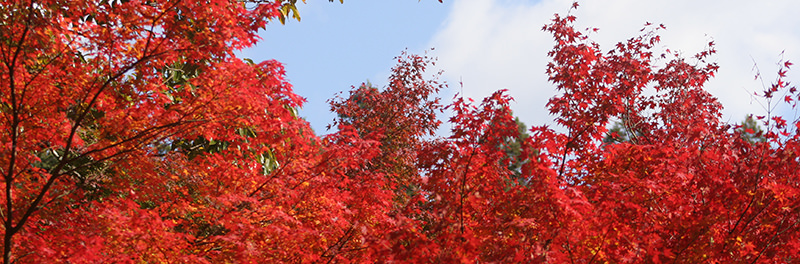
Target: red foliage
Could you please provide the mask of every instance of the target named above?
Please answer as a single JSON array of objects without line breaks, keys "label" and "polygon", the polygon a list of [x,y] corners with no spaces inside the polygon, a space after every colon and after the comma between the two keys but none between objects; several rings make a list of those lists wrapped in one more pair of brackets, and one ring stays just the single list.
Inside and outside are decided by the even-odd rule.
[{"label": "red foliage", "polygon": [[[282,66],[273,60],[256,64],[233,57],[234,50],[255,44],[256,33],[269,19],[287,16],[283,0],[246,6],[238,1],[176,1],[36,2],[4,1],[0,9],[0,115],[0,154],[2,226],[4,262],[134,263],[149,262],[207,263],[336,262],[480,262],[791,263],[800,259],[800,192],[798,154],[800,150],[800,122],[777,116],[759,117],[765,130],[727,125],[720,120],[721,105],[702,88],[719,67],[705,60],[714,53],[713,43],[690,60],[669,52],[654,56],[659,27],[646,26],[642,35],[622,42],[605,52],[573,27],[574,16],[558,16],[543,28],[555,37],[547,74],[561,93],[547,104],[564,133],[543,126],[532,128],[523,140],[508,105],[511,97],[500,91],[478,103],[457,96],[446,108],[434,96],[444,86],[423,76],[431,60],[415,55],[401,55],[385,89],[364,85],[330,102],[338,131],[319,139],[294,110],[304,102],[285,81]],[[775,84],[764,91],[763,98],[793,105],[800,96],[785,78],[791,63],[783,62]],[[621,120],[627,140],[614,144],[603,142],[610,121]],[[436,138],[437,117],[445,108],[452,112],[450,136]],[[521,170],[510,170],[508,140],[519,139]]]}]

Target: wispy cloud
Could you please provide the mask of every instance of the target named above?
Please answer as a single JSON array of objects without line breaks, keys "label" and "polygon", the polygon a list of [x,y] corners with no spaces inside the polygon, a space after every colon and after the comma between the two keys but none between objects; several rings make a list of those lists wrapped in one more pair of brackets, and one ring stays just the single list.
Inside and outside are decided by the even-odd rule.
[{"label": "wispy cloud", "polygon": [[[725,108],[724,119],[737,123],[748,113],[763,114],[765,109],[750,95],[761,89],[761,82],[754,80],[753,64],[757,63],[767,83],[774,80],[776,65],[783,50],[785,59],[800,61],[800,17],[793,13],[800,9],[800,1],[785,0],[747,1],[702,1],[680,0],[667,1],[631,0],[596,0],[581,2],[581,7],[573,13],[578,17],[578,28],[598,27],[601,31],[591,34],[592,40],[600,43],[602,48],[609,49],[615,43],[637,35],[645,22],[666,25],[667,30],[661,32],[663,47],[680,51],[688,57],[702,50],[711,39],[717,44],[718,54],[713,58],[722,66],[716,77],[706,88],[719,99]],[[445,70],[445,78],[457,92],[463,92],[464,96],[479,98],[486,96],[498,89],[508,89],[517,102],[511,108],[529,125],[551,123],[552,117],[545,108],[546,101],[555,94],[554,86],[548,82],[544,70],[548,59],[545,54],[553,46],[552,38],[540,28],[551,20],[554,13],[565,13],[573,1],[565,0],[545,0],[536,2],[504,0],[463,0],[455,2],[445,24],[431,41],[439,60],[438,66]],[[463,89],[456,84],[463,79]]]}]

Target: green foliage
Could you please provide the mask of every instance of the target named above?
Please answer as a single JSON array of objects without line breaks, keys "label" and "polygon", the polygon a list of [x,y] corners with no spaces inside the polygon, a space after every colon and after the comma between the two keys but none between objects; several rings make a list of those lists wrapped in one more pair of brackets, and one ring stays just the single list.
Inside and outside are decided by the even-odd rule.
[{"label": "green foliage", "polygon": [[752,115],[748,115],[734,130],[746,141],[752,144],[759,143],[763,143],[767,141],[764,135],[764,132],[758,122],[754,119]]},{"label": "green foliage", "polygon": [[[281,0],[283,3],[279,9],[280,15],[277,17],[282,24],[286,24],[286,19],[290,17],[300,22],[301,18],[297,9],[297,0]],[[343,4],[344,0],[339,0],[339,2]],[[303,3],[306,3],[306,0],[302,0]],[[334,0],[329,0],[329,2],[334,2]]]},{"label": "green foliage", "polygon": [[513,174],[509,179],[511,185],[526,185],[526,180],[522,174],[522,166],[525,164],[530,162],[530,158],[523,156],[522,149],[523,142],[527,140],[530,136],[526,125],[515,116],[514,122],[517,124],[517,134],[511,137],[506,137],[505,140],[500,147],[506,153],[507,159],[507,167]]}]

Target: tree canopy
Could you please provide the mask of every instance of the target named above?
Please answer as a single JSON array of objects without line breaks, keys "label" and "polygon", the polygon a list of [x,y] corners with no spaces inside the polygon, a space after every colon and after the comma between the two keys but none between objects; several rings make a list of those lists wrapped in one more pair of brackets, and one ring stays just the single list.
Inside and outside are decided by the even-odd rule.
[{"label": "tree canopy", "polygon": [[[546,106],[564,130],[520,124],[508,106],[512,98],[502,90],[478,101],[456,95],[449,104],[436,97],[445,84],[425,72],[434,61],[421,55],[401,53],[385,88],[364,84],[331,100],[337,132],[318,137],[297,113],[304,101],[285,80],[282,65],[276,61],[255,62],[234,56],[235,50],[254,45],[268,22],[297,15],[296,1],[3,1],[0,7],[0,188],[4,263],[164,263],[306,263],[310,262],[541,263],[791,263],[800,260],[800,163],[800,121],[772,113],[732,125],[721,121],[721,104],[702,87],[716,73],[714,42],[691,58],[655,48],[663,26],[646,25],[641,34],[605,50],[574,27],[574,15],[557,15],[544,28],[554,39],[546,74],[559,92]],[[791,62],[781,62],[777,80],[760,94],[763,100],[794,106],[800,95],[785,78]],[[450,135],[436,135],[442,113],[449,113]],[[621,120],[616,128],[607,129],[614,120]]]}]

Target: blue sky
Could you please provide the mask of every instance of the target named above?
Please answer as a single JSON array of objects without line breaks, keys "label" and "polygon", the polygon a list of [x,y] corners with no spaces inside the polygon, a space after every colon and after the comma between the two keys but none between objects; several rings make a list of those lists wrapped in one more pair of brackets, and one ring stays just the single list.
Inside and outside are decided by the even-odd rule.
[{"label": "blue sky", "polygon": [[[380,87],[384,86],[395,57],[406,48],[417,54],[435,48],[429,55],[438,58],[437,67],[445,72],[441,78],[451,86],[439,96],[448,101],[456,91],[477,100],[499,89],[507,89],[516,100],[512,105],[516,115],[529,125],[551,124],[553,119],[545,108],[545,103],[555,93],[544,72],[548,59],[545,54],[553,45],[549,35],[540,29],[555,13],[566,13],[572,0],[447,0],[442,4],[435,0],[347,0],[342,4],[319,0],[307,0],[307,4],[298,4],[303,21],[289,21],[286,26],[274,22],[261,35],[264,40],[256,47],[242,51],[240,55],[257,61],[275,59],[285,64],[288,79],[295,86],[295,92],[309,100],[299,114],[308,119],[318,134],[326,134],[325,127],[333,118],[326,101],[337,93],[368,80]],[[601,30],[590,37],[606,49],[617,42],[635,36],[646,21],[666,24],[667,30],[662,32],[662,48],[682,50],[687,57],[700,51],[710,39],[717,43],[718,54],[714,58],[722,66],[716,77],[706,88],[718,98],[725,108],[723,112],[725,121],[738,122],[748,113],[764,114],[764,109],[751,94],[761,89],[761,81],[754,81],[753,65],[757,64],[767,84],[774,80],[777,62],[782,57],[800,63],[800,17],[795,14],[800,8],[800,0],[744,0],[593,0],[582,2],[576,14],[579,28],[597,27]],[[795,112],[783,112],[791,118]],[[464,82],[464,87],[458,87],[459,80]],[[790,72],[790,79],[797,75]]]},{"label": "blue sky", "polygon": [[299,114],[307,118],[318,134],[324,134],[326,125],[330,123],[335,116],[330,113],[327,101],[338,92],[347,90],[368,80],[377,86],[384,86],[394,62],[393,58],[399,55],[405,48],[414,53],[421,53],[430,48],[429,40],[440,28],[452,5],[429,0],[419,2],[414,0],[347,0],[343,3],[314,0],[308,0],[306,4],[299,3],[301,21],[287,21],[286,26],[274,22],[260,36],[264,39],[256,47],[243,51],[242,55],[256,61],[275,59],[284,63],[289,81],[294,85],[295,92],[309,100]]}]

